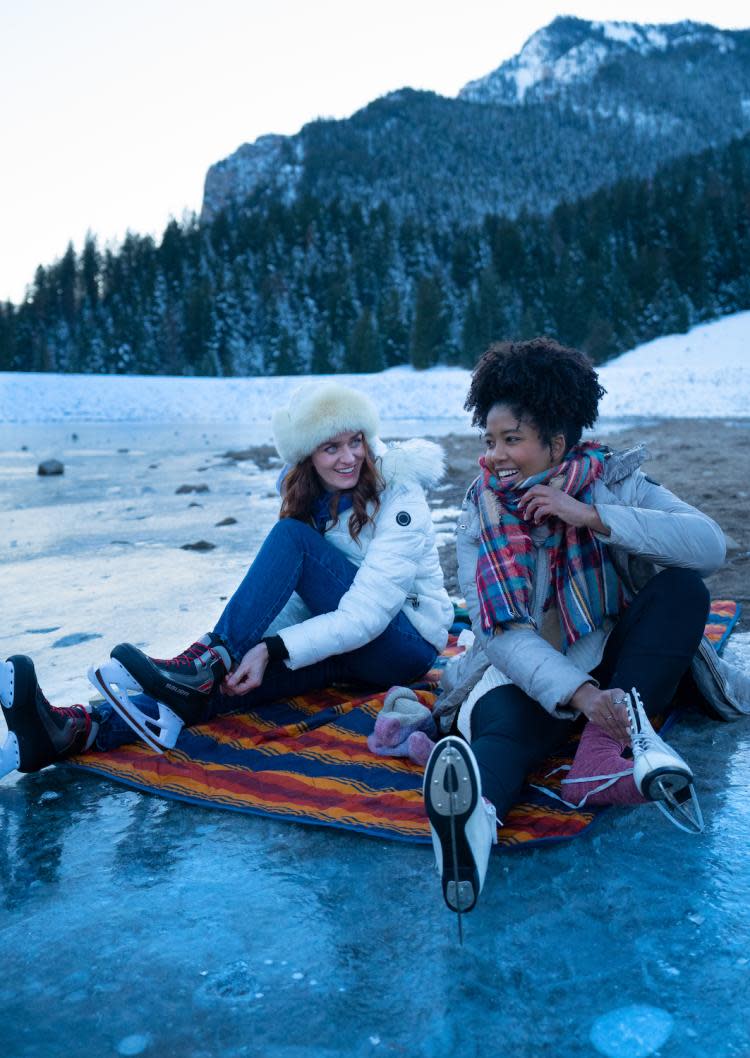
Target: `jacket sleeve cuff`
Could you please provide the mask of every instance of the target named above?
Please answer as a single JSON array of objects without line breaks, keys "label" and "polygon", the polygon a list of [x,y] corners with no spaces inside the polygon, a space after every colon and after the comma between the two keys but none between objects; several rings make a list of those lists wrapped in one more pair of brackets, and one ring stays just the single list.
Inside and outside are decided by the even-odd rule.
[{"label": "jacket sleeve cuff", "polygon": [[289,657],[288,651],[283,639],[280,635],[272,635],[263,638],[261,641],[265,643],[268,651],[269,661],[283,661]]},{"label": "jacket sleeve cuff", "polygon": [[617,505],[597,503],[596,508],[601,520],[609,532],[608,534],[595,532],[595,536],[604,543],[614,546],[618,546],[631,551],[635,542],[633,538],[633,519],[628,517],[628,509]]},{"label": "jacket sleeve cuff", "polygon": [[[578,688],[586,682],[596,683],[589,675],[581,671],[571,671],[565,680],[559,680],[553,692],[540,691],[539,702],[550,714],[560,719],[574,719],[579,715],[579,711],[569,703]],[[542,679],[539,684],[546,687],[546,682]]]}]

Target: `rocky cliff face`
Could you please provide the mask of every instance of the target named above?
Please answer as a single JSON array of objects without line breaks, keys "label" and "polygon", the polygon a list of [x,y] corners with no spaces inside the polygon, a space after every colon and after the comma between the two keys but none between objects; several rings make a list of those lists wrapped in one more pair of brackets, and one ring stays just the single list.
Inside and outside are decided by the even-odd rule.
[{"label": "rocky cliff face", "polygon": [[650,174],[666,159],[721,144],[750,130],[750,31],[725,31],[691,22],[650,26],[613,22],[592,22],[566,17],[557,19],[531,37],[519,54],[488,75],[466,85],[455,99],[406,89],[381,98],[344,121],[314,121],[292,137],[264,136],[211,167],[206,178],[202,217],[204,221],[252,196],[269,196],[287,202],[305,192],[326,201],[358,202],[366,209],[386,200],[397,217],[413,216],[444,228],[457,221],[479,220],[487,213],[549,212],[561,199],[575,199],[624,176]]},{"label": "rocky cliff face", "polygon": [[304,153],[302,143],[298,137],[287,137],[279,135],[264,135],[251,144],[245,144],[227,158],[212,166],[206,179],[206,195],[203,208],[204,213],[215,214],[233,202],[244,199],[260,186],[275,184],[292,193],[302,173]]}]

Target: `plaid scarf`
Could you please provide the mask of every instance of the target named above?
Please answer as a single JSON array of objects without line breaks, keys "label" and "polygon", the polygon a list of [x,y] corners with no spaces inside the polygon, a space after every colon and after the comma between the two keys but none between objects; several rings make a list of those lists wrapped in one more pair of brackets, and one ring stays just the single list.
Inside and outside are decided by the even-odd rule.
[{"label": "plaid scarf", "polygon": [[[515,484],[503,486],[480,458],[482,472],[470,490],[470,495],[478,507],[481,535],[476,577],[483,628],[490,632],[505,623],[534,623],[529,612],[534,565],[534,546],[530,533],[533,524],[524,521],[517,504],[527,489],[536,484],[551,484],[583,502],[591,502],[593,482],[603,473],[607,448],[595,442],[586,442],[573,447],[559,465]],[[543,605],[544,612],[555,601],[559,612],[564,651],[578,639],[603,625],[605,618],[618,616],[628,599],[604,544],[589,529],[572,527],[553,516],[547,522],[549,533],[543,544],[549,551],[551,575],[548,593]]]}]

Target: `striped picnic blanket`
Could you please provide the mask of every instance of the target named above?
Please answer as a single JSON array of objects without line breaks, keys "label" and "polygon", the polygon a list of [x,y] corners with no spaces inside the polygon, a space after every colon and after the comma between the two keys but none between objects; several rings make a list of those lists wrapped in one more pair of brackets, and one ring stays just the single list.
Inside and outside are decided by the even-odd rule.
[{"label": "striped picnic blanket", "polygon": [[[71,759],[74,766],[162,797],[301,823],[338,827],[382,838],[420,842],[431,841],[421,798],[422,770],[407,759],[375,756],[368,750],[367,741],[385,694],[360,696],[339,686],[263,707],[257,712],[227,715],[183,732],[174,750],[158,755],[139,741],[106,753],[91,752]],[[499,846],[514,847],[575,837],[589,826],[602,809],[573,810],[527,785],[499,833]],[[714,601],[705,633],[720,651],[739,617],[739,606],[732,601]],[[441,667],[458,649],[454,635],[435,669],[415,689],[422,703],[433,705]],[[547,773],[572,759],[577,741],[574,737],[558,757],[550,758],[528,780],[553,787]],[[456,632],[463,616],[459,609]]]}]

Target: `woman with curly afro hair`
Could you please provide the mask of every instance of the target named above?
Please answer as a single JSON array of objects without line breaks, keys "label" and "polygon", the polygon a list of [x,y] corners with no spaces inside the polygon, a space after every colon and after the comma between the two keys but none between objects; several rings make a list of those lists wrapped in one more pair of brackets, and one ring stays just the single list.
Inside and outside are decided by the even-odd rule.
[{"label": "woman with curly afro hair", "polygon": [[[482,887],[497,824],[516,800],[527,774],[569,738],[574,724],[589,721],[565,790],[576,804],[587,794],[590,802],[660,800],[665,808],[695,812],[690,768],[652,729],[647,716],[665,710],[689,666],[713,708],[726,717],[743,709],[725,686],[710,685],[701,641],[710,602],[703,579],[725,561],[725,539],[716,523],[650,479],[639,468],[647,454],[641,446],[619,454],[581,435],[595,423],[603,390],[591,362],[581,353],[545,337],[526,341],[493,343],[474,368],[465,406],[482,432],[480,473],[467,492],[457,529],[458,578],[472,622],[474,644],[449,673],[437,708],[446,736],[434,748],[425,773],[424,794],[446,904],[454,911],[471,911]],[[599,783],[606,758],[607,782]]]}]

